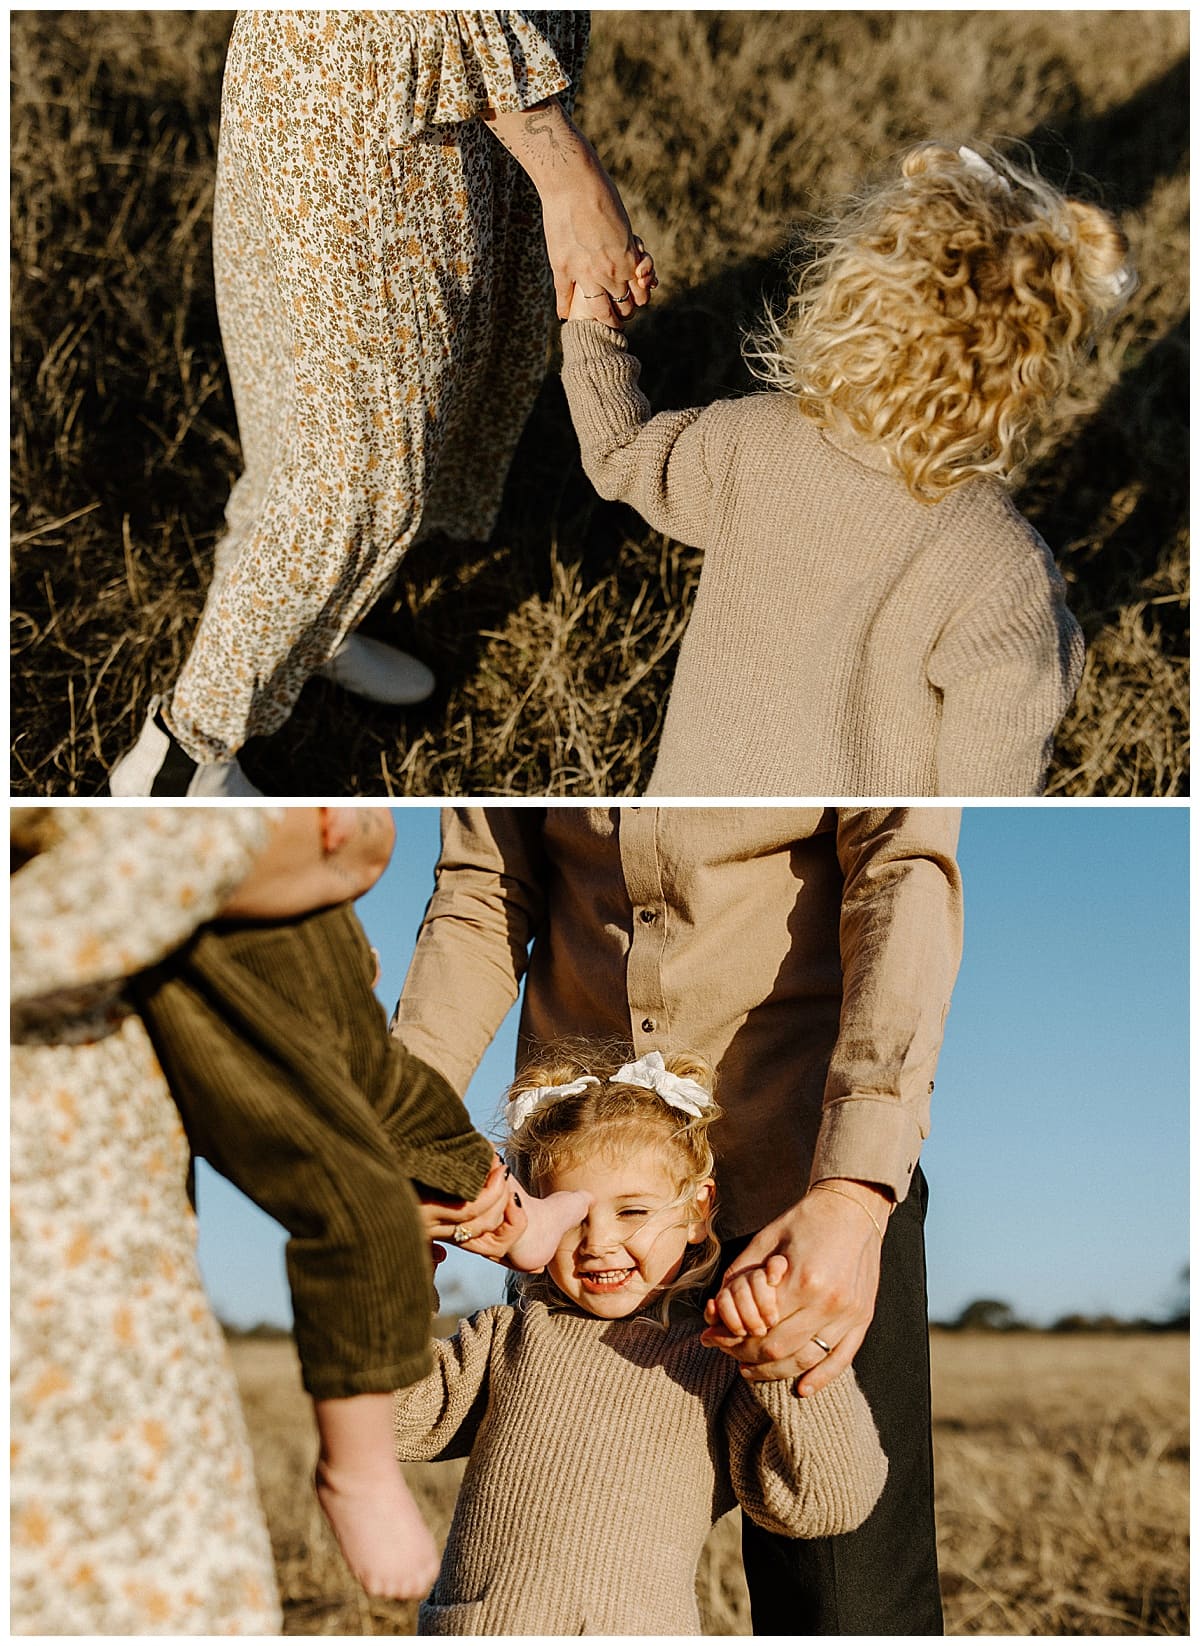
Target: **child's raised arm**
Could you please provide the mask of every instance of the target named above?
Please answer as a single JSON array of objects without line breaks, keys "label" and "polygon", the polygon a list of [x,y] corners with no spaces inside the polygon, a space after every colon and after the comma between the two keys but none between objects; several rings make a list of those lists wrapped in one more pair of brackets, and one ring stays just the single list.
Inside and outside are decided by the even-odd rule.
[{"label": "child's raised arm", "polygon": [[725,454],[734,450],[735,430],[740,418],[737,402],[719,402],[707,408],[667,412],[652,417],[650,404],[638,386],[641,369],[623,334],[595,321],[569,320],[562,330],[563,364],[562,377],[586,472],[600,496],[630,503],[654,529],[692,546],[704,547],[719,525],[722,493],[727,482]]},{"label": "child's raised arm", "polygon": [[453,1338],[433,1340],[434,1368],[423,1378],[393,1394],[394,1450],[401,1461],[424,1461],[468,1456],[487,1405],[487,1379],[492,1350],[506,1335],[513,1318],[513,1309],[498,1305],[462,1321]]}]

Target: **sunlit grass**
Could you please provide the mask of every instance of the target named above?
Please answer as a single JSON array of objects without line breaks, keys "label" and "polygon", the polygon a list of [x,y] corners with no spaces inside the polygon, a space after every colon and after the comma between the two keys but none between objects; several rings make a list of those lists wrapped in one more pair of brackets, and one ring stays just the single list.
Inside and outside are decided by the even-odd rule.
[{"label": "sunlit grass", "polygon": [[[750,386],[738,352],[739,331],[781,281],[796,225],[920,136],[1026,137],[1049,175],[1111,205],[1129,231],[1142,277],[1132,306],[1100,341],[1075,395],[1037,449],[1018,499],[1057,552],[1091,648],[1088,672],[1060,737],[1053,793],[1180,794],[1187,786],[1187,15],[1183,12],[677,12],[598,12],[579,116],[617,178],[663,277],[657,303],[631,332],[656,406],[696,403]],[[13,783],[20,793],[93,794],[138,728],[150,690],[171,683],[188,649],[239,450],[216,324],[209,255],[212,182],[227,12],[23,12],[12,20],[13,353]],[[418,547],[374,625],[432,662],[441,682],[433,703],[406,714],[368,709],[320,682],[309,685],[288,728],[247,753],[247,766],[267,790],[285,794],[634,793],[644,788],[699,567],[697,554],[656,536],[623,507],[598,503],[582,475],[560,387],[552,376],[531,418],[492,543],[482,548],[434,542]]]}]

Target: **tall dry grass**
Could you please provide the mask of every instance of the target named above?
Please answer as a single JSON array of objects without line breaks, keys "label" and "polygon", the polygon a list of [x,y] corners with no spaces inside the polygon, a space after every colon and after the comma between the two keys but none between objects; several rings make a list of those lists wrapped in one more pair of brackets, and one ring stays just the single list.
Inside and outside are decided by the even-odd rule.
[{"label": "tall dry grass", "polygon": [[[1188,1526],[1188,1343],[1182,1335],[1124,1336],[934,1332],[933,1394],[939,1554],[948,1633],[963,1635],[1186,1635],[1189,1631]],[[233,1350],[284,1602],[286,1634],[412,1634],[416,1608],[367,1600],[347,1572],[308,1487],[316,1441],[291,1344],[241,1342]],[[738,1518],[728,1515],[711,1534],[697,1579],[702,1622],[706,1634],[750,1634],[748,1599],[740,1563]],[[410,1484],[439,1541],[446,1535],[463,1463],[406,1465]]]},{"label": "tall dry grass", "polygon": [[[1143,283],[1035,453],[1018,500],[1057,551],[1090,644],[1088,673],[1061,735],[1051,790],[1066,794],[1182,794],[1187,783],[1188,16],[1183,12],[598,12],[579,115],[617,179],[664,276],[658,302],[633,333],[656,405],[682,405],[747,388],[738,332],[783,280],[794,227],[919,136],[1011,135],[1027,139],[1045,171],[1117,209],[1133,243]],[[226,12],[19,12],[12,16],[14,786],[24,793],[93,794],[138,727],[150,688],[169,684],[186,653],[239,451],[215,318],[207,245]],[[625,508],[598,503],[582,476],[560,388],[552,376],[535,408],[490,545],[422,545],[374,627],[432,662],[441,684],[432,704],[404,715],[369,709],[313,682],[283,733],[247,754],[248,769],[269,792],[393,794],[639,793],[649,774],[678,639],[699,575],[697,554],[656,536]]]}]

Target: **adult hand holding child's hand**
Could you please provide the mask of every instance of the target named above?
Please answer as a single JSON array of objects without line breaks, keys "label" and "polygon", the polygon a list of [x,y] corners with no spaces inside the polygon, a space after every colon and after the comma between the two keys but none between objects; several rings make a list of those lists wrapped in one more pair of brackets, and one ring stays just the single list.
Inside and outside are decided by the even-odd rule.
[{"label": "adult hand holding child's hand", "polygon": [[[830,1383],[851,1364],[873,1316],[879,1279],[881,1241],[878,1234],[893,1204],[883,1193],[857,1181],[827,1186],[835,1192],[822,1192],[818,1186],[754,1237],[727,1272],[721,1291],[706,1307],[707,1328],[702,1340],[739,1360],[749,1381],[797,1378],[796,1393],[811,1396]],[[775,1285],[769,1283],[783,1259],[787,1268]]]},{"label": "adult hand holding child's hand", "polygon": [[[571,320],[596,319],[616,330],[623,329],[624,320],[631,317],[635,309],[624,305],[618,308],[609,302],[607,313],[597,313],[597,303],[585,295],[577,283],[571,290],[569,305],[564,317]],[[634,244],[639,260],[629,282],[630,302],[637,307],[645,306],[650,300],[651,293],[659,284],[653,260],[640,238],[635,236]]]}]

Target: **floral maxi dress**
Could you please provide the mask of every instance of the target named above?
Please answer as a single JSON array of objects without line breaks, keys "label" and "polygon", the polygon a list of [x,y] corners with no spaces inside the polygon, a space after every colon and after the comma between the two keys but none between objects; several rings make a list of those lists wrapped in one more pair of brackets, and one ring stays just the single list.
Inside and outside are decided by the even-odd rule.
[{"label": "floral maxi dress", "polygon": [[251,1456],[223,1337],[206,1301],[196,1262],[196,1222],[185,1192],[189,1155],[182,1124],[141,1020],[123,998],[120,980],[171,951],[220,907],[265,841],[270,812],[231,808],[134,810],[111,807],[54,810],[60,840],[18,870],[11,881],[13,1019],[10,1092],[11,1228],[11,1628],[13,1633],[106,1635],[278,1633],[281,1621],[269,1541],[256,1493]]},{"label": "floral maxi dress", "polygon": [[193,649],[173,691],[170,714],[176,735],[195,759],[222,760],[284,723],[308,675],[325,661],[383,592],[418,532],[485,540],[492,529],[513,451],[545,371],[553,291],[536,190],[479,116],[520,110],[557,93],[568,107],[586,48],[587,11],[275,11],[241,12],[231,37],[224,82],[214,219],[214,263],[222,338],[233,386],[245,467],[227,508],[228,531]]}]

